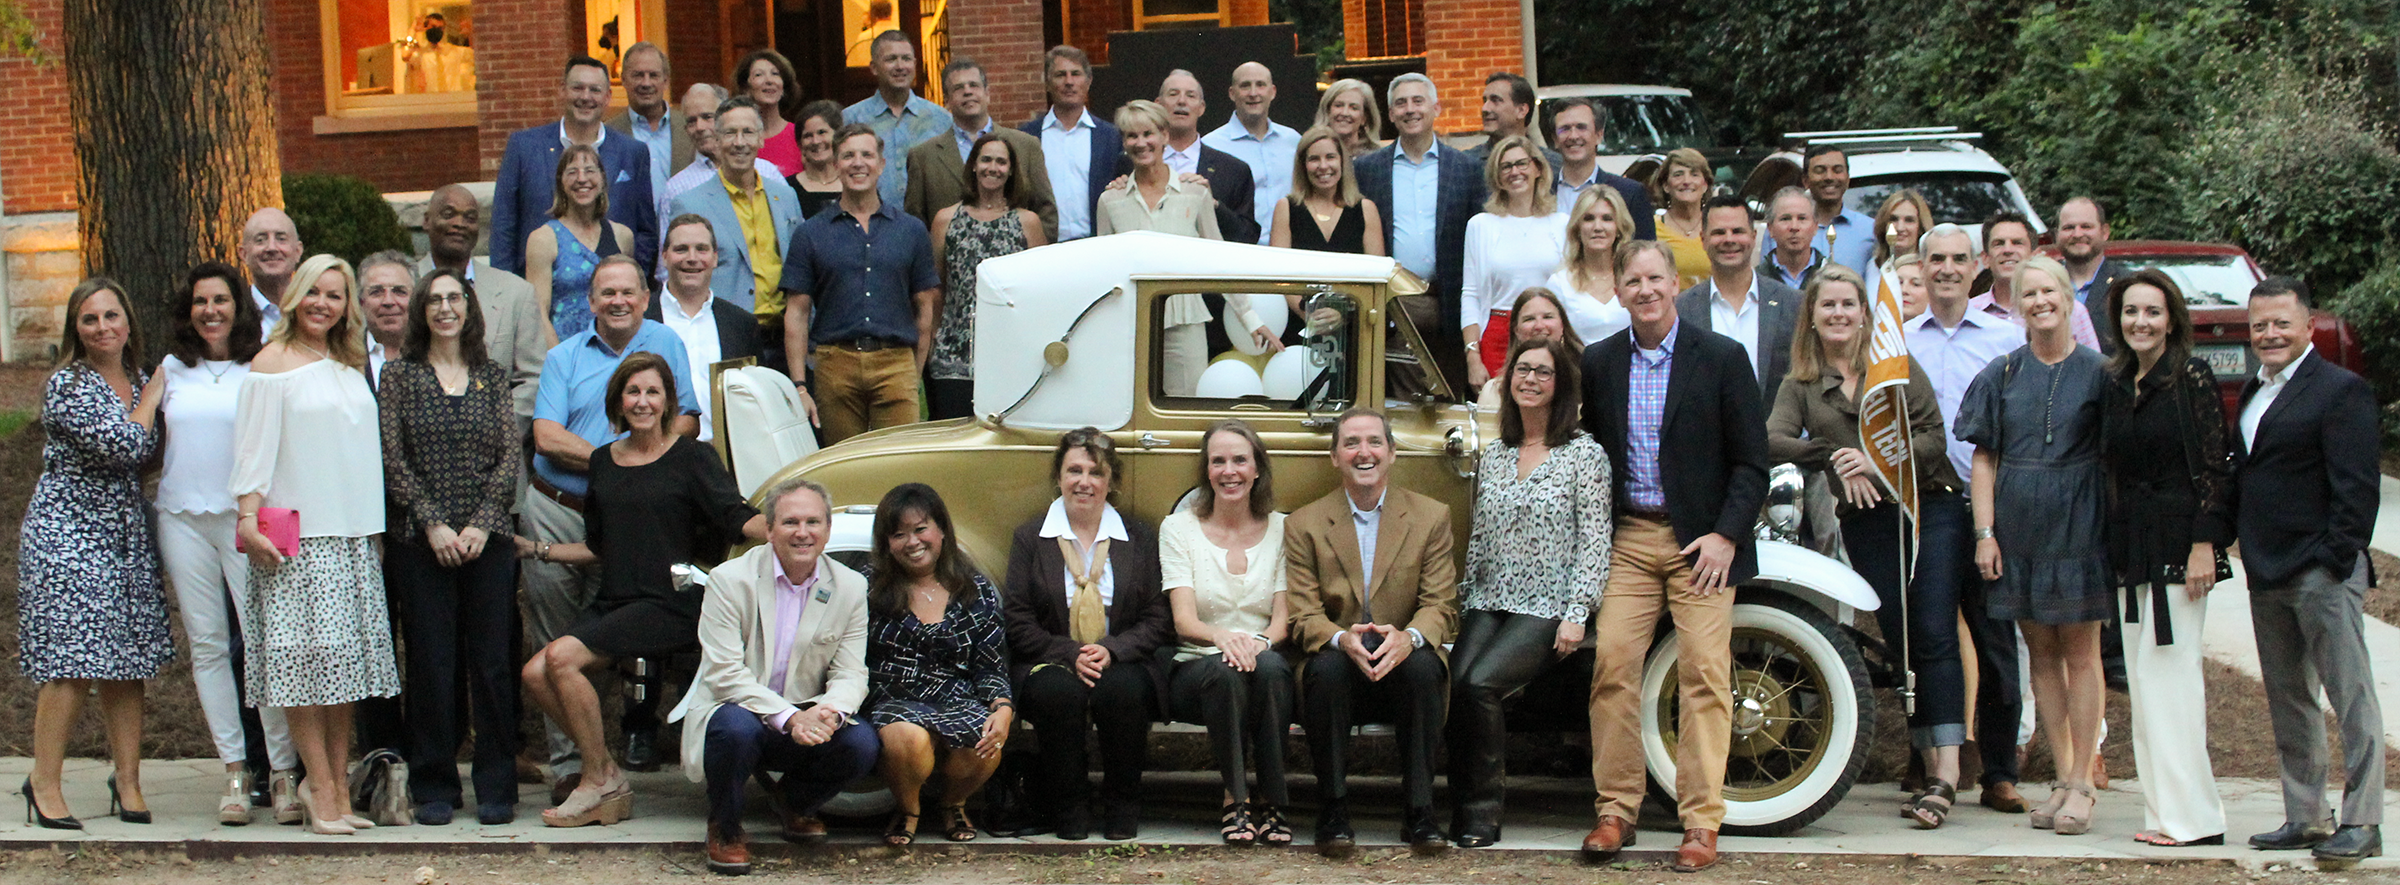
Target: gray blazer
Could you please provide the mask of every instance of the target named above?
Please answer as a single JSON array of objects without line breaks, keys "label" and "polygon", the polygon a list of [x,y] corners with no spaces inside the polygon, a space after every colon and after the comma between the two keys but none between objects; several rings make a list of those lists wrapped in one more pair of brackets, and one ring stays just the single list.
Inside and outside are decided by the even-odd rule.
[{"label": "gray blazer", "polygon": [[[538,381],[547,351],[544,338],[549,326],[541,315],[531,285],[521,276],[493,267],[486,258],[476,257],[472,263],[473,285],[484,316],[486,350],[490,359],[508,371],[520,434],[529,433]],[[413,271],[420,278],[434,269],[430,255],[417,260]]]},{"label": "gray blazer", "polygon": [[[708,182],[677,195],[661,225],[662,255],[667,225],[682,214],[698,214],[708,219],[715,233],[718,261],[711,283],[712,294],[746,311],[755,310],[756,282],[750,254],[729,194],[720,182]],[[768,198],[778,252],[787,255],[791,238],[802,219],[798,196],[784,179],[774,176],[760,175]],[[660,267],[662,278],[666,265],[662,259]]]},{"label": "gray blazer", "polygon": [[[1771,402],[1790,367],[1791,347],[1801,300],[1798,291],[1761,273],[1753,272],[1759,313],[1758,350],[1751,367],[1762,390],[1762,402]],[[1705,280],[1675,297],[1680,322],[1700,330],[1713,332],[1710,300],[1713,282]]]}]

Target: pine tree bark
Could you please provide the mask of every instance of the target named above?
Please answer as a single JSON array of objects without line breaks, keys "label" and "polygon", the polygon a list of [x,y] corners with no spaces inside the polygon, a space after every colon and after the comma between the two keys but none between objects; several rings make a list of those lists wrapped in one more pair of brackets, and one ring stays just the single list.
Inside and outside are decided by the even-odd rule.
[{"label": "pine tree bark", "polygon": [[79,177],[81,254],[89,274],[111,276],[125,287],[142,336],[155,352],[165,340],[168,300],[190,266],[205,260],[235,261],[243,222],[257,207],[282,205],[280,163],[263,0],[64,0],[63,29]]}]

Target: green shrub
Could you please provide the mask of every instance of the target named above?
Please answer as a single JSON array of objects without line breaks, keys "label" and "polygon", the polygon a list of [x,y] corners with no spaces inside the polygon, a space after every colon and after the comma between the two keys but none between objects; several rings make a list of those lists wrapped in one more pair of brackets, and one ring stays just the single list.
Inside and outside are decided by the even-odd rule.
[{"label": "green shrub", "polygon": [[332,253],[354,264],[367,255],[384,249],[411,250],[412,240],[381,193],[363,179],[347,176],[306,173],[285,175],[282,180],[287,210],[308,253]]},{"label": "green shrub", "polygon": [[2386,405],[2387,416],[2392,414],[2392,404],[2400,404],[2400,258],[2386,260],[2363,278],[2331,299],[2328,309],[2349,323],[2363,346],[2366,377],[2373,387],[2378,401]]},{"label": "green shrub", "polygon": [[[2286,69],[2266,68],[2249,72],[2228,85],[2234,99],[2205,117],[2193,145],[2194,169],[2204,171],[2184,193],[2188,210],[2200,235],[2240,242],[2272,272],[2301,276],[2318,292],[2341,292],[2366,278],[2400,242],[2400,158],[2366,112],[2367,102],[2357,84]],[[2379,343],[2396,339],[2369,337]]]}]

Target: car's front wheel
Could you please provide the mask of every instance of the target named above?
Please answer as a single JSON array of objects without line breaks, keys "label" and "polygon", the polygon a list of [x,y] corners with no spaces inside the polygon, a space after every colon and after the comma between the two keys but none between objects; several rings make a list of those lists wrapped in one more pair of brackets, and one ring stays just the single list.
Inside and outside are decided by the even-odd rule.
[{"label": "car's front wheel", "polygon": [[[1732,729],[1724,787],[1727,812],[1722,831],[1730,835],[1771,836],[1787,834],[1807,826],[1840,802],[1860,775],[1872,724],[1872,697],[1864,660],[1857,646],[1819,609],[1780,591],[1746,588],[1732,607]],[[1677,666],[1681,650],[1678,636],[1670,631],[1654,645],[1643,671],[1643,748],[1653,787],[1672,800],[1676,778],[1675,750],[1678,742]]]}]

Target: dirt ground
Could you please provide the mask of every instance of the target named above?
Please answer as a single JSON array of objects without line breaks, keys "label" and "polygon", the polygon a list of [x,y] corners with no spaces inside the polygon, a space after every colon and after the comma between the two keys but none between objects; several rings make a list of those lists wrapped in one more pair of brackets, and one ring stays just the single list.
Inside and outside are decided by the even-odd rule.
[{"label": "dirt ground", "polygon": [[[1935,858],[1844,861],[1837,858],[1760,855],[1732,857],[1702,874],[1678,875],[1660,864],[1589,865],[1567,857],[1453,851],[1439,858],[1414,858],[1399,850],[1364,854],[1349,861],[1328,861],[1307,853],[1264,850],[1118,848],[1068,856],[981,855],[953,858],[924,853],[902,857],[771,859],[759,861],[750,880],[841,883],[883,882],[976,885],[1004,883],[1189,883],[1193,885],[1251,885],[1255,883],[1490,883],[1494,885],[1647,885],[1670,882],[1708,885],[1907,885],[1931,878],[1966,885],[2192,885],[2233,882],[2400,883],[2400,871],[2329,873],[2283,870],[2254,872],[2229,863],[2169,863],[1995,860],[1990,858]],[[673,854],[642,852],[548,856],[378,856],[370,858],[279,858],[196,862],[175,858],[31,852],[0,856],[0,885],[103,882],[131,885],[301,882],[323,885],[513,885],[653,883],[664,880],[719,881],[708,873],[696,852]]]}]

